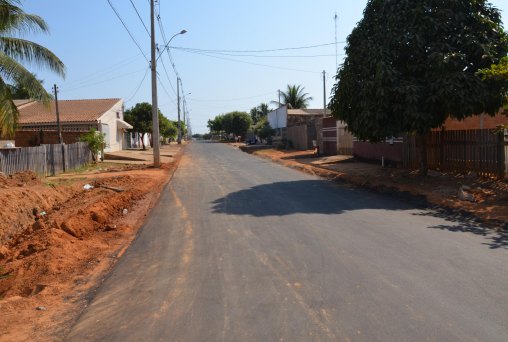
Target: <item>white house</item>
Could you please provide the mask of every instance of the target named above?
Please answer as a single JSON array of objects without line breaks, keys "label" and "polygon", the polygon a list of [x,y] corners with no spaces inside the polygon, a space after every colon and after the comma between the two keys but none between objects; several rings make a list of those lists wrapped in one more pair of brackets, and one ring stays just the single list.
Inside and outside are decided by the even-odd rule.
[{"label": "white house", "polygon": [[316,119],[331,115],[330,110],[326,109],[326,116],[323,109],[291,109],[286,105],[278,108],[268,113],[268,121],[271,127],[275,129],[280,129],[289,127],[294,126],[304,125]]},{"label": "white house", "polygon": [[[66,135],[75,137],[80,132],[87,132],[94,129],[105,134],[106,142],[105,152],[120,151],[124,145],[124,138],[126,130],[133,127],[123,120],[123,99],[88,99],[84,100],[58,100],[58,107],[61,129],[65,142],[66,140]],[[40,103],[35,101],[21,103],[18,105],[19,115],[18,130],[23,131],[57,131],[56,109],[54,101],[47,107]]]}]

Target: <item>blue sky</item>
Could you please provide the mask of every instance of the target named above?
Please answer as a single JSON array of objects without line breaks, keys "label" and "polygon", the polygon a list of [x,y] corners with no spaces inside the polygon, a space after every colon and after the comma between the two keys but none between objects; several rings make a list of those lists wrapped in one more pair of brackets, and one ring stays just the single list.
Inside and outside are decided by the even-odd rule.
[{"label": "blue sky", "polygon": [[[222,50],[209,52],[171,49],[174,64],[182,81],[193,132],[205,133],[207,120],[219,114],[236,110],[247,111],[261,103],[276,100],[278,88],[284,90],[288,84],[301,84],[314,99],[309,107],[323,108],[323,91],[322,70],[326,71],[326,90],[328,98],[336,68],[335,27],[334,15],[338,15],[337,25],[338,57],[340,63],[346,38],[361,18],[366,1],[322,0],[305,1],[269,0],[245,1],[179,1],[159,0],[158,12],[166,39],[185,28],[188,32],[173,39],[171,46],[204,50]],[[32,68],[49,90],[55,82],[60,88],[59,99],[124,98],[127,109],[139,102],[151,102],[151,91],[149,67],[143,53],[150,58],[150,38],[135,10],[149,29],[149,0],[110,0],[140,47],[136,46],[106,0],[71,1],[67,0],[47,0],[43,1],[23,1],[24,11],[42,16],[50,26],[50,34],[26,37],[49,48],[62,59],[68,69],[65,80],[43,70]],[[159,80],[158,91],[159,107],[165,116],[173,120],[177,118],[176,93],[176,78],[168,54],[164,52],[158,65]],[[504,17],[508,16],[508,0],[492,0],[491,3],[502,11]],[[261,52],[231,52],[223,50],[253,51],[314,46],[320,47]],[[157,43],[163,45],[161,33],[158,28],[156,34]]]}]

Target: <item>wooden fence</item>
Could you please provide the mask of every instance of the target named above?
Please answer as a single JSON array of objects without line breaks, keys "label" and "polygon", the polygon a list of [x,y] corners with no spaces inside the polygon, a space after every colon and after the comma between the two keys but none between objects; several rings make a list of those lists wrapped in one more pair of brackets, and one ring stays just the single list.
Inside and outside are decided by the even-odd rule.
[{"label": "wooden fence", "polygon": [[7,174],[12,174],[20,171],[31,170],[42,176],[53,176],[59,173],[75,169],[87,164],[91,161],[91,154],[87,143],[82,142],[71,144],[61,144],[44,145],[33,147],[29,147],[10,149],[0,149],[0,172]]},{"label": "wooden fence", "polygon": [[[506,175],[506,156],[508,148],[508,144],[505,140],[502,134],[494,134],[492,130],[485,129],[479,130],[439,131],[430,133],[427,137],[427,156],[429,169],[434,169],[446,172],[457,172],[461,173],[470,172],[475,172],[479,175],[486,176],[494,176],[502,178]],[[407,168],[418,168],[419,163],[418,153],[415,136],[405,136],[405,140],[403,156],[403,166]]]}]

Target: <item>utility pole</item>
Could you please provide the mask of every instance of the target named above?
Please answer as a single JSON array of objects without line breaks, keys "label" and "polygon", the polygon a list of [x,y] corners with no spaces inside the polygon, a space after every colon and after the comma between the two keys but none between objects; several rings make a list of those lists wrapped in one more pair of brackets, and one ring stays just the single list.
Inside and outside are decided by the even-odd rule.
[{"label": "utility pole", "polygon": [[182,134],[181,128],[180,113],[180,90],[179,92],[180,79],[181,78],[177,77],[177,104],[178,122],[178,134],[177,143],[180,144],[181,144]]},{"label": "utility pole", "polygon": [[58,97],[57,92],[58,94],[58,89],[56,84],[54,84],[55,105],[56,116],[57,120],[57,127],[58,137],[59,143],[61,147],[62,159],[62,164],[63,172],[66,172],[65,153],[65,148],[61,131],[60,117],[59,112],[58,101]]},{"label": "utility pole", "polygon": [[156,168],[160,167],[160,157],[159,134],[159,121],[158,114],[157,91],[157,84],[156,61],[155,31],[154,0],[150,0],[151,33],[151,70],[152,92],[152,132],[153,154],[153,166]]},{"label": "utility pole", "polygon": [[326,73],[323,69],[323,116],[325,117],[327,116],[326,109],[326,77]]},{"label": "utility pole", "polygon": [[188,134],[189,130],[187,123],[188,119],[188,115],[187,111],[186,100],[185,95],[183,95],[182,107],[183,115],[183,124],[184,122],[186,129],[187,127],[187,134],[183,134],[183,131],[182,134],[185,140],[189,140]]},{"label": "utility pole", "polygon": [[56,84],[54,84],[54,89],[53,87],[55,99],[55,107],[57,123],[58,140],[61,145],[63,142],[63,140],[61,132],[61,128],[59,112],[58,101],[58,97],[57,92],[58,94],[58,89]]}]

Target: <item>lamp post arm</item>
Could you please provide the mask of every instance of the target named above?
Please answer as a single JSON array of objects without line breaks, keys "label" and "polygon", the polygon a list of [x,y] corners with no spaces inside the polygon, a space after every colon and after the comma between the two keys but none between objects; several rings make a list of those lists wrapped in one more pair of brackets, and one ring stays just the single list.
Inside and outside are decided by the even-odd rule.
[{"label": "lamp post arm", "polygon": [[159,54],[159,55],[156,60],[158,61],[159,59],[165,51],[165,50],[169,48],[169,45],[173,39],[174,38],[179,35],[182,35],[186,33],[187,32],[186,30],[182,30],[182,31],[177,33],[172,36],[168,42],[164,47],[163,49]]}]

